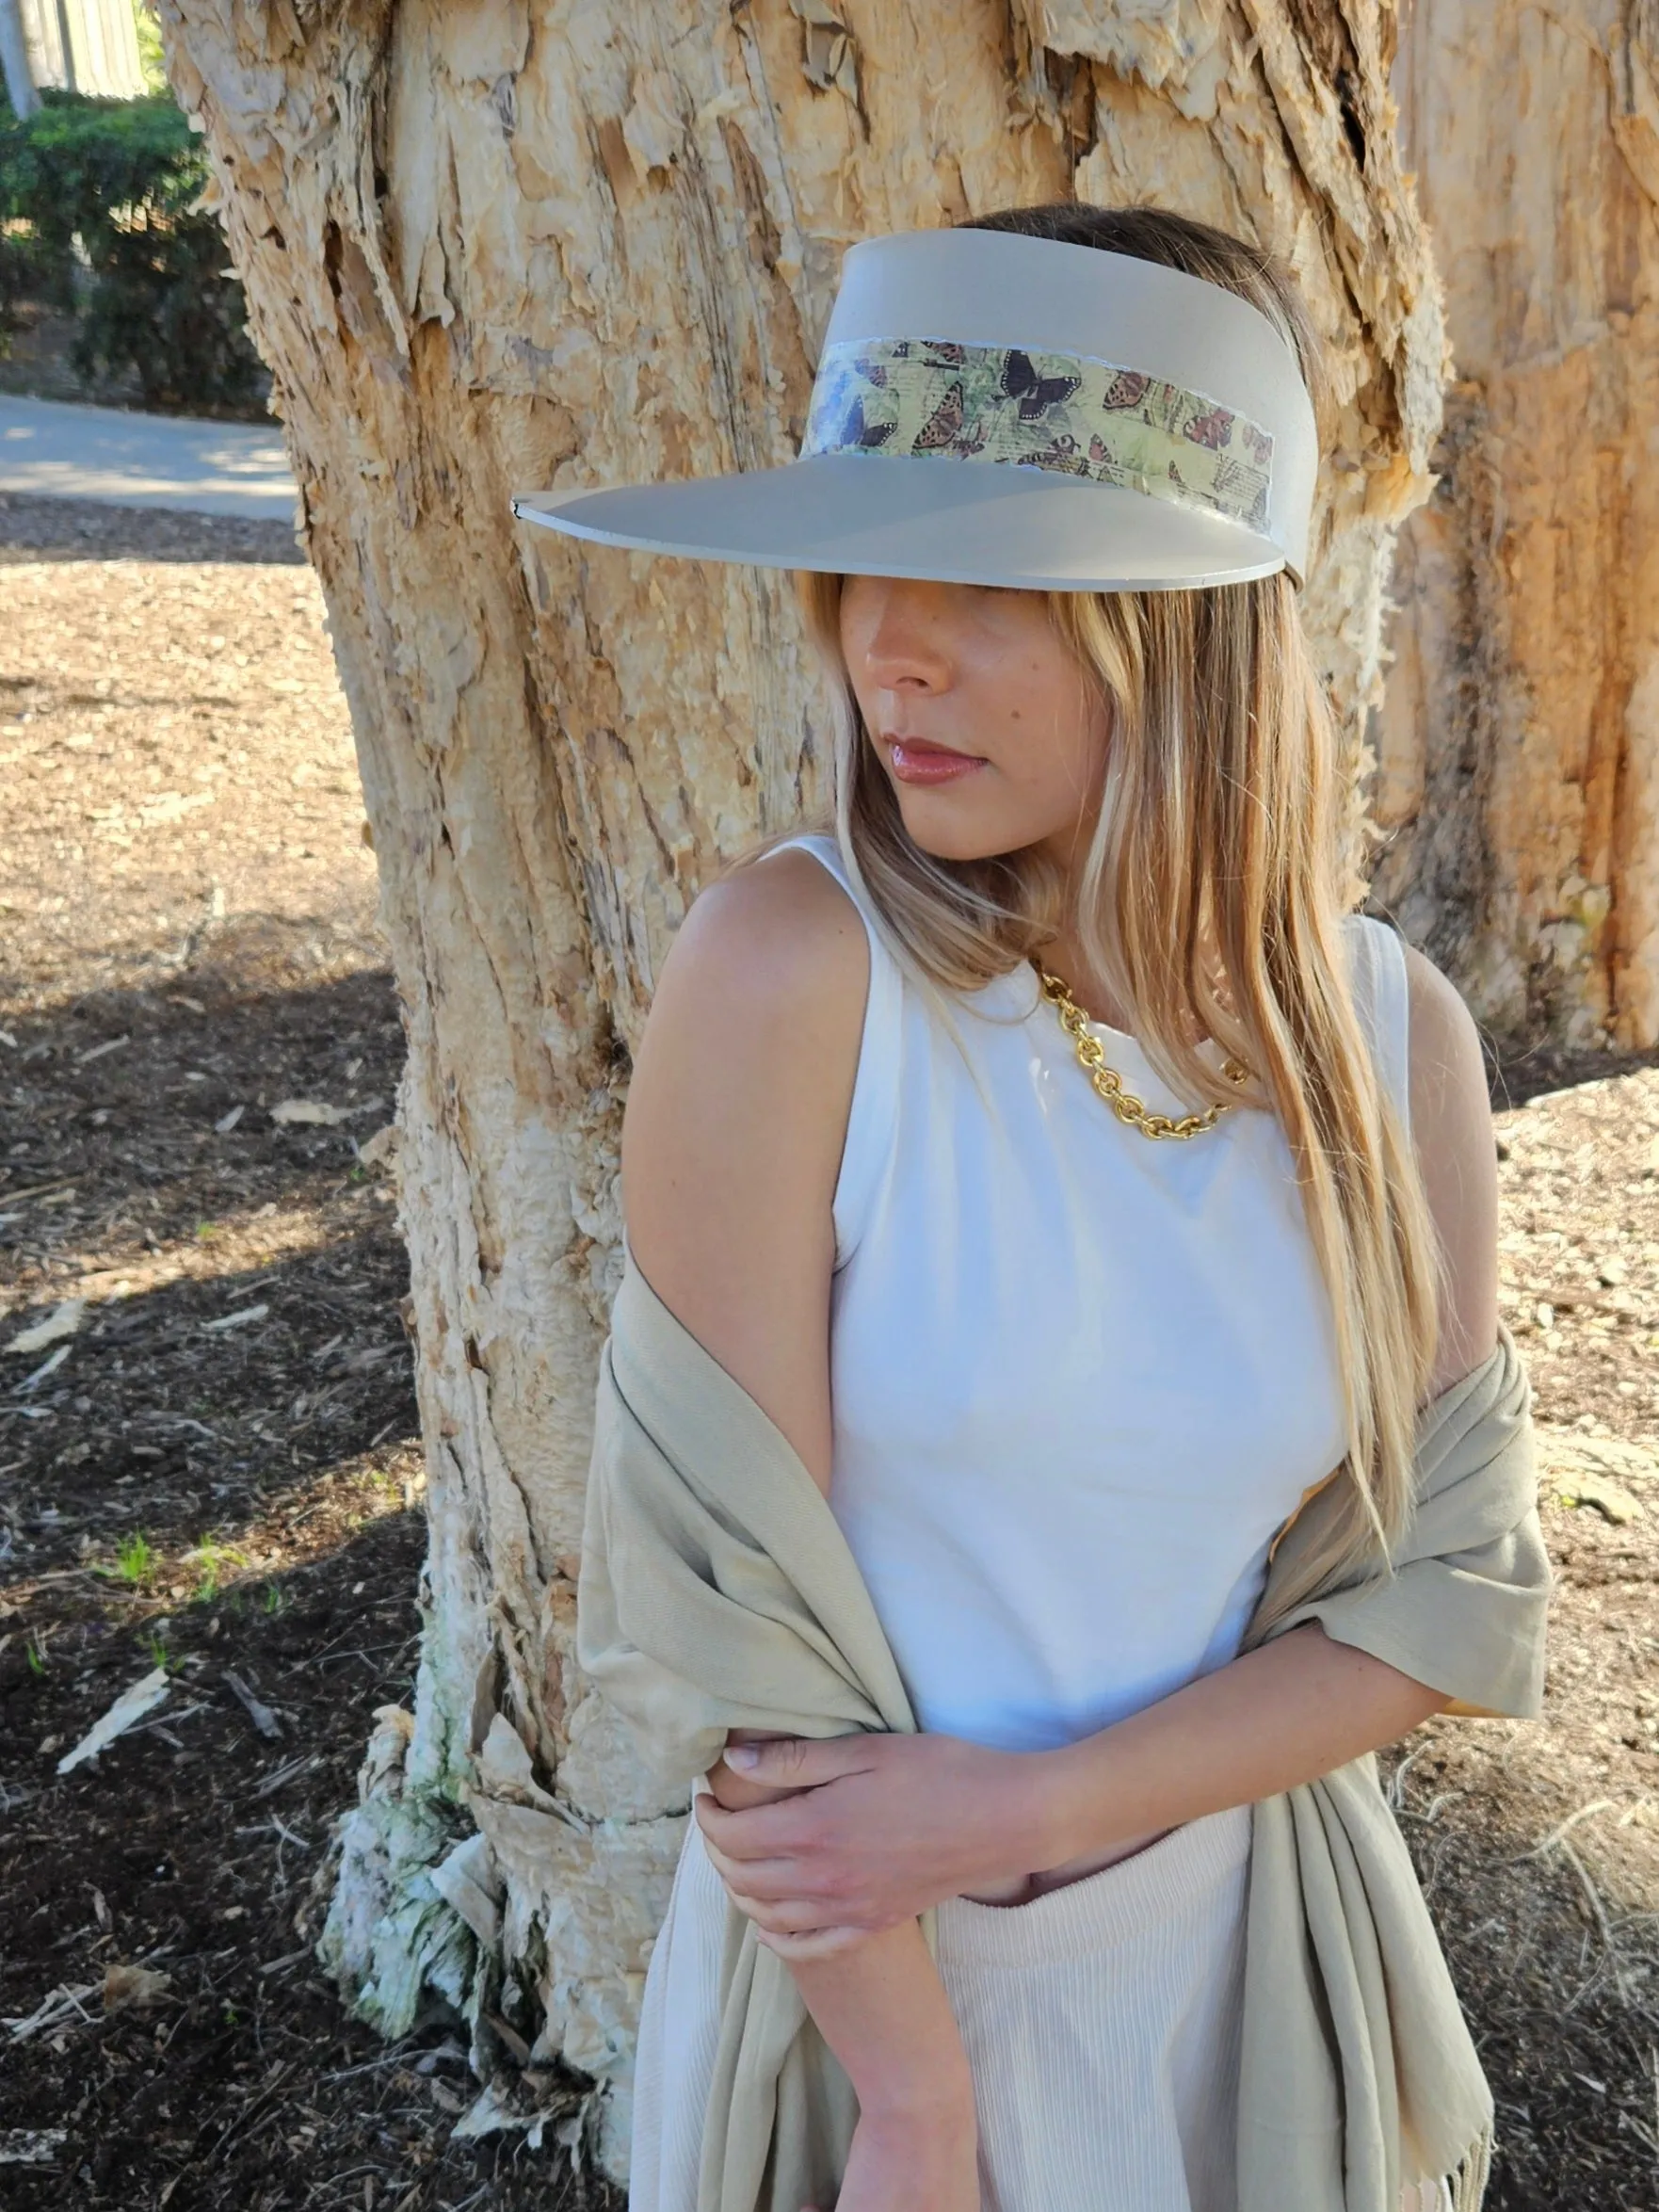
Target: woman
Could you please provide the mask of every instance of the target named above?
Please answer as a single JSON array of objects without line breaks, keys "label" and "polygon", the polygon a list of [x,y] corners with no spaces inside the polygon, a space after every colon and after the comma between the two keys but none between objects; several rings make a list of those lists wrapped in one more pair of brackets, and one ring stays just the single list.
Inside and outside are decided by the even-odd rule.
[{"label": "woman", "polygon": [[[838,2212],[1221,2212],[1239,2202],[1239,2087],[1253,1806],[1334,1773],[1442,1709],[1462,1680],[1425,1681],[1312,1618],[1246,1653],[1277,1542],[1314,1494],[1328,1519],[1305,1588],[1336,1586],[1411,1524],[1418,1409],[1495,1358],[1495,1170],[1479,1044],[1452,987],[1382,926],[1342,914],[1340,761],[1296,612],[1316,469],[1314,347],[1287,280],[1254,249],[1170,214],[1059,206],[855,250],[843,281],[801,463],[766,475],[520,505],[530,517],[603,540],[797,567],[841,712],[836,833],[790,839],[701,896],[666,963],[631,1086],[622,1165],[631,1258],[654,1298],[766,1417],[826,1498],[878,1617],[921,1733],[846,1733],[818,1743],[733,1726],[696,1808],[645,1997],[631,2204],[638,2212],[733,2204],[708,2152],[720,2026],[732,1982],[728,1899],[787,1970],[857,2099]],[[1442,2185],[1402,2101],[1380,2170],[1431,2204]],[[1286,2212],[1358,2204],[1351,2126],[1339,2195],[1285,2193]],[[584,1568],[591,1663],[649,1639],[604,1633]]]}]

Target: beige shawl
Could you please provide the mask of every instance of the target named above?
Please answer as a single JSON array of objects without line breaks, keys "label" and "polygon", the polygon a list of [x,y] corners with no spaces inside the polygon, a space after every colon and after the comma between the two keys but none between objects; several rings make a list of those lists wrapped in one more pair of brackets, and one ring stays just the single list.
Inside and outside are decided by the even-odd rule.
[{"label": "beige shawl", "polygon": [[[578,1658],[632,1723],[654,1769],[688,1784],[714,1764],[733,1728],[827,1736],[861,1729],[914,1733],[914,1718],[866,1589],[821,1491],[762,1410],[674,1318],[630,1263],[603,1362],[579,1592]],[[1478,2208],[1490,2158],[1491,2102],[1405,1848],[1368,1758],[1255,1808],[1248,1906],[1239,2157],[1239,2212],[1397,2212],[1402,2177],[1451,2175],[1457,2212]],[[1526,1384],[1507,1336],[1485,1365],[1425,1411],[1418,1438],[1419,1510],[1388,1574],[1360,1575],[1274,1618],[1320,1531],[1321,1494],[1307,1502],[1280,1542],[1257,1619],[1272,1636],[1312,1620],[1478,1712],[1529,1716],[1539,1709],[1548,1573],[1537,1524]],[[788,1971],[733,1907],[724,1958],[720,2040],[703,2140],[698,2212],[786,2212],[833,2201],[857,2112],[849,2084],[812,2024]]]}]

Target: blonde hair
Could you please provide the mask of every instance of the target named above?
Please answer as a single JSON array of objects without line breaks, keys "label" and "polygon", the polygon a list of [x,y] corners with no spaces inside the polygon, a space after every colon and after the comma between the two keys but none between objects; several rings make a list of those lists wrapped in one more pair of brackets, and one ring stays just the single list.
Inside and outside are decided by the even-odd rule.
[{"label": "blonde hair", "polygon": [[[1344,947],[1345,788],[1336,731],[1303,638],[1294,585],[1283,575],[1198,590],[1047,593],[1052,621],[1103,695],[1111,720],[1104,784],[1069,918],[1059,872],[1024,851],[965,864],[937,860],[913,845],[861,718],[839,647],[839,576],[799,579],[811,630],[834,681],[836,829],[845,857],[904,963],[946,993],[972,992],[1030,957],[1070,918],[1092,971],[1110,986],[1153,1065],[1183,1096],[1224,1103],[1240,1097],[1199,1047],[1208,1038],[1252,1072],[1245,1102],[1277,1113],[1296,1159],[1309,1227],[1329,1297],[1345,1414],[1345,1495],[1276,1612],[1397,1537],[1411,1510],[1415,1413],[1434,1359],[1437,1250],[1407,1135],[1380,1086],[1357,1016]],[[1286,279],[1256,250],[1161,211],[1066,208],[988,218],[987,228],[1111,226],[1111,244],[1226,284],[1272,315],[1315,379],[1313,343]]]}]

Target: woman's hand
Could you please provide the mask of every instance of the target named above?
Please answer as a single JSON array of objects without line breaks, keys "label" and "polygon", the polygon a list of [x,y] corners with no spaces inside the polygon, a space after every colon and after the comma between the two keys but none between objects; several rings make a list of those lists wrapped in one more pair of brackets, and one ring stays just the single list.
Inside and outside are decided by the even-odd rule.
[{"label": "woman's hand", "polygon": [[[1018,1890],[1030,1871],[1052,1862],[1043,1754],[997,1752],[941,1734],[908,1736],[871,1734],[819,1740],[785,1738],[731,1747],[694,1807],[710,1857],[733,1900],[755,1924],[760,1939],[785,1958],[819,1956],[910,1919],[950,1896]],[[769,1803],[729,1811],[720,1800],[748,1796],[755,1784],[797,1793]]]}]

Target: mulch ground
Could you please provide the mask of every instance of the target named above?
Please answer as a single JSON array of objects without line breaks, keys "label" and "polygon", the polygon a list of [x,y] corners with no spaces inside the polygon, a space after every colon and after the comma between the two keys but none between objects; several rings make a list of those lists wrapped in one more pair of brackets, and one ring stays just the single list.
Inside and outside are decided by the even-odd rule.
[{"label": "mulch ground", "polygon": [[[422,1477],[401,1302],[408,1272],[386,1177],[358,1155],[391,1118],[402,1056],[349,744],[314,582],[283,527],[18,498],[0,503],[0,2206],[386,2212],[610,2203],[553,2148],[532,2155],[515,2136],[450,2139],[475,2090],[452,2025],[435,2018],[394,2049],[347,2018],[311,1955],[321,1906],[313,1887],[335,1815],[350,1800],[375,1706],[409,1699],[417,1652]],[[160,1666],[168,1700],[97,1760],[59,1776],[56,1764],[121,1693]],[[14,1340],[56,1314],[76,1326],[31,1351]]]},{"label": "mulch ground", "polygon": [[[436,2017],[391,2049],[347,2017],[313,1961],[317,1874],[379,1703],[409,1701],[417,1649],[421,1472],[400,1308],[406,1264],[372,1137],[390,1118],[401,1055],[349,749],[314,584],[282,528],[12,498],[0,520],[0,2206],[184,2212],[512,2212],[618,2202],[555,2147],[451,2134],[475,2093],[453,2025]],[[1499,1085],[1506,1314],[1532,1366],[1545,1450],[1544,1513],[1561,1582],[1546,1724],[1433,1722],[1392,1762],[1394,1792],[1498,2094],[1503,2152],[1490,2203],[1502,2212],[1652,2212],[1659,2189],[1659,1069],[1539,1059],[1506,1068]],[[159,1667],[169,1696],[97,1760],[59,1775],[58,1763],[122,1691]]]}]

